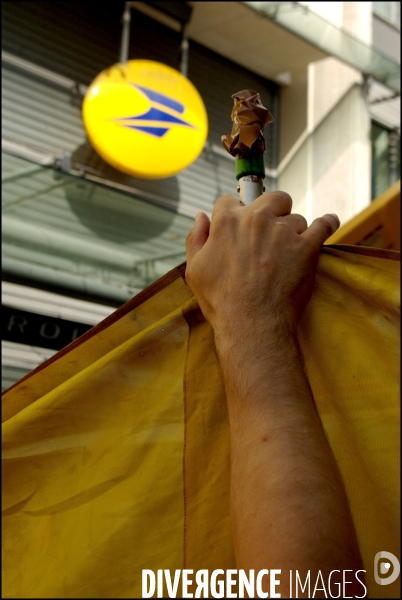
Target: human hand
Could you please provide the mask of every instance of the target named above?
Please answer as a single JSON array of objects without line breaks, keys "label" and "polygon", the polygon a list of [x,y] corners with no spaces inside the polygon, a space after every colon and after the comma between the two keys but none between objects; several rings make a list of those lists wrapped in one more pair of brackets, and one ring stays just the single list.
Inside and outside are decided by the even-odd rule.
[{"label": "human hand", "polygon": [[211,220],[203,213],[198,214],[194,225],[187,237],[187,257],[186,280],[196,298],[205,317],[213,327],[215,334],[226,333],[232,329],[235,323],[239,332],[268,330],[283,327],[294,334],[299,320],[311,296],[321,244],[340,227],[337,215],[327,214],[317,219],[308,227],[304,216],[291,214],[292,200],[288,194],[278,191],[264,194],[247,206],[243,206],[233,195],[222,196],[215,204]]}]

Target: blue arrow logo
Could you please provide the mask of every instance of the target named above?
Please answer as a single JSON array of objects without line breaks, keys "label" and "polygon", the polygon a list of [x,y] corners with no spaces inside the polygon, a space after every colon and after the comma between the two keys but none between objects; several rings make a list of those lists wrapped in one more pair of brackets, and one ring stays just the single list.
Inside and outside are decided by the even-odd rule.
[{"label": "blue arrow logo", "polygon": [[147,112],[141,115],[137,115],[117,118],[116,121],[120,121],[122,126],[128,128],[140,131],[156,137],[162,138],[174,125],[178,125],[195,129],[195,126],[179,117],[185,110],[185,106],[181,103],[165,95],[145,87],[134,84],[131,84],[137,89],[145,95],[152,104],[156,103],[169,109],[173,112],[167,112],[157,107],[151,105]]}]

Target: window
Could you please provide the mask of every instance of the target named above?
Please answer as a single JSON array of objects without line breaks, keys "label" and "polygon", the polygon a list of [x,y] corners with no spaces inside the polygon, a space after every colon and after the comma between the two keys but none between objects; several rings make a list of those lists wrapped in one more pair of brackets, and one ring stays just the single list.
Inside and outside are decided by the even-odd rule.
[{"label": "window", "polygon": [[382,18],[400,29],[400,2],[373,2],[373,10],[374,14]]},{"label": "window", "polygon": [[390,130],[372,121],[371,135],[372,153],[372,198],[373,200],[399,179],[400,163],[400,134],[396,131]]}]

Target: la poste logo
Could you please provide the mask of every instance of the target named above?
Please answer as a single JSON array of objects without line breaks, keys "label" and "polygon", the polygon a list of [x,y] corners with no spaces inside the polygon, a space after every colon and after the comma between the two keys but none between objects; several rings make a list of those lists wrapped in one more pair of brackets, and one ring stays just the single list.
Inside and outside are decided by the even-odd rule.
[{"label": "la poste logo", "polygon": [[116,64],[100,73],[90,85],[83,103],[83,119],[88,136],[93,147],[103,159],[116,168],[133,176],[152,179],[172,176],[191,164],[200,154],[207,136],[208,126],[207,114],[201,96],[190,81],[173,68],[157,62],[145,60],[131,60],[124,64]]}]

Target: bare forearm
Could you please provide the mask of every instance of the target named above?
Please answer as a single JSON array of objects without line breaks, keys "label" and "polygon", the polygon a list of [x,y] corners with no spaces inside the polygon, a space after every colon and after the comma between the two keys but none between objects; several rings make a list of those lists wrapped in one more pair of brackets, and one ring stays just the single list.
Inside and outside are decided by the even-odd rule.
[{"label": "bare forearm", "polygon": [[291,213],[292,198],[281,191],[262,195],[249,206],[241,206],[235,198],[225,195],[215,204],[211,221],[204,215],[200,215],[188,237],[186,278],[215,334],[215,343],[226,387],[230,423],[232,454],[232,507],[234,534],[239,567],[245,569],[281,569],[283,577],[280,592],[285,597],[288,593],[286,571],[296,569],[300,572],[320,570],[324,577],[334,570],[358,570],[361,566],[360,554],[344,488],[336,463],[324,433],[305,374],[294,332],[312,293],[320,248],[325,241],[340,225],[336,215],[325,215],[308,226],[303,216]]},{"label": "bare forearm", "polygon": [[260,570],[266,568],[282,569],[282,596],[287,595],[288,569],[297,569],[301,573],[311,570],[329,574],[334,569],[350,569],[357,570],[362,568],[354,527],[340,474],[320,421],[303,367],[296,338],[285,331],[264,332],[264,339],[257,340],[259,327],[252,333],[250,329],[239,332],[239,337],[228,334],[216,335],[216,346],[226,386],[231,434],[232,458],[232,506],[236,551],[240,568]]}]

